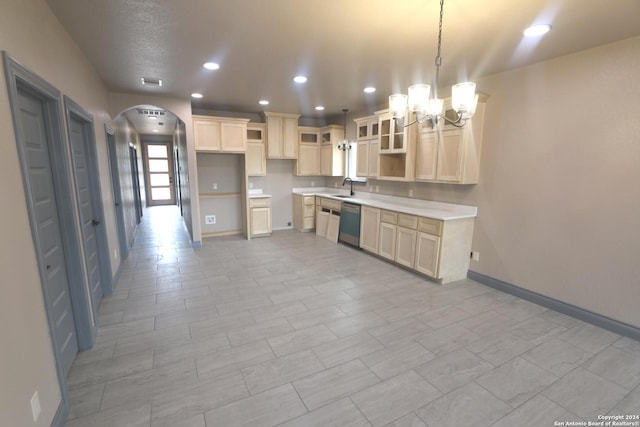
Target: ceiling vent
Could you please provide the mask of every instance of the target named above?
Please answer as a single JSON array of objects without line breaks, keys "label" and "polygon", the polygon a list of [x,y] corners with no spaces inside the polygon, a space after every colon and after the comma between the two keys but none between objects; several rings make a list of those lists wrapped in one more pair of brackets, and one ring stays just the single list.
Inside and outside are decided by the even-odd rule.
[{"label": "ceiling vent", "polygon": [[143,115],[151,117],[151,116],[160,117],[165,116],[165,110],[150,109],[146,109],[138,108],[136,110],[139,115]]},{"label": "ceiling vent", "polygon": [[148,86],[162,87],[162,80],[158,78],[146,77],[142,77],[141,80],[142,84]]}]

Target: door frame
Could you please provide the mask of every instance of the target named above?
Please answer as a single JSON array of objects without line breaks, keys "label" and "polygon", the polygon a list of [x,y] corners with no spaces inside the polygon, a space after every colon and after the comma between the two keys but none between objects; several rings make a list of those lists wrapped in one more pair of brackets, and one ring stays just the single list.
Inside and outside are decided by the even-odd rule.
[{"label": "door frame", "polygon": [[[177,203],[175,191],[175,163],[173,146],[174,147],[173,139],[169,137],[165,138],[161,137],[153,137],[142,135],[141,140],[143,159],[144,177],[145,185],[146,203],[147,207],[156,206],[169,206],[176,205]],[[173,186],[174,190],[170,192],[172,198],[168,203],[162,202],[158,202],[154,203],[151,194],[151,180],[150,176],[148,146],[150,145],[167,145],[167,151],[168,171],[170,182],[170,187]]]},{"label": "door frame", "polygon": [[127,241],[125,229],[124,210],[122,203],[122,195],[116,142],[114,130],[105,124],[105,136],[109,158],[110,170],[112,186],[112,190],[116,217],[117,232],[118,236],[120,251],[120,262],[124,261],[128,256],[129,252],[129,247]]},{"label": "door frame", "polygon": [[[65,95],[64,97],[65,114],[67,125],[68,144],[70,148],[71,122],[72,118],[79,120],[82,124],[87,150],[86,155],[90,185],[92,210],[100,223],[94,227],[97,246],[101,279],[104,296],[111,295],[113,291],[113,277],[111,269],[110,254],[107,235],[98,164],[93,116],[87,112],[77,103]],[[97,333],[97,322],[96,318],[98,307],[93,307],[92,317],[94,338]],[[74,175],[74,190],[77,190],[77,183]],[[88,286],[88,275],[85,282]],[[73,169],[73,155],[71,164]],[[80,217],[78,205],[78,219]]]},{"label": "door frame", "polygon": [[[18,121],[20,107],[18,99],[20,90],[28,91],[42,100],[47,133],[51,140],[50,159],[63,248],[69,284],[69,290],[79,349],[88,348],[93,344],[90,307],[87,303],[89,296],[85,292],[82,261],[79,243],[78,219],[76,215],[74,194],[72,190],[68,148],[66,143],[61,93],[46,81],[11,57],[7,52],[2,51],[3,62],[18,158],[20,163],[25,199],[34,248],[40,246],[35,208],[32,203],[30,181],[27,169],[27,157],[23,146],[24,136]],[[46,267],[37,249],[34,254],[37,262],[44,302],[45,310],[53,352],[56,372],[61,392],[61,401],[53,420],[52,426],[63,426],[69,412],[69,399],[64,368],[59,356],[60,344],[52,331],[55,321],[46,286]]]}]

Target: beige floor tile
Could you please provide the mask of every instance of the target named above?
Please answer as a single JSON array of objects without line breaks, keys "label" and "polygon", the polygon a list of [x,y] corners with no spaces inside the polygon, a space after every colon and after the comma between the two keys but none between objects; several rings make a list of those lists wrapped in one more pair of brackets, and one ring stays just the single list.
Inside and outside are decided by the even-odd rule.
[{"label": "beige floor tile", "polygon": [[148,427],[150,424],[151,408],[151,403],[137,403],[124,405],[104,411],[71,420],[66,423],[64,427],[112,427],[116,426],[139,427]]},{"label": "beige floor tile", "polygon": [[275,318],[277,319],[268,320],[256,323],[251,325],[233,329],[228,329],[227,334],[231,346],[237,346],[246,344],[252,342],[279,336],[287,333],[293,331],[291,324],[284,318]]},{"label": "beige floor tile", "polygon": [[408,342],[403,344],[399,344],[379,351],[360,358],[377,376],[384,380],[419,366],[433,359],[435,355],[416,342]]},{"label": "beige floor tile", "polygon": [[458,324],[447,326],[420,336],[416,340],[433,353],[437,355],[442,355],[467,345],[480,339],[480,336]]},{"label": "beige floor tile", "polygon": [[385,427],[428,427],[415,413],[411,413],[407,415],[386,425]]},{"label": "beige floor tile", "polygon": [[72,365],[67,378],[67,384],[69,389],[88,385],[101,383],[145,371],[151,369],[153,364],[153,350],[146,350],[144,351],[125,355],[108,359],[76,365]]},{"label": "beige floor tile", "polygon": [[196,359],[196,364],[199,378],[211,378],[231,372],[269,360],[274,359],[275,355],[266,341],[262,340],[249,344],[215,352],[205,356]]},{"label": "beige floor tile", "polygon": [[313,351],[324,365],[329,368],[345,363],[352,360],[375,352],[384,349],[384,346],[378,341],[365,332],[353,335],[313,347]]},{"label": "beige floor tile", "polygon": [[624,351],[609,347],[598,354],[581,366],[583,368],[625,388],[631,390],[640,384],[640,353],[633,355]]},{"label": "beige floor tile", "polygon": [[230,348],[229,341],[225,332],[216,334],[197,339],[193,339],[180,345],[157,349],[154,350],[154,367],[158,367],[188,359],[194,360],[198,358],[202,358],[217,351],[225,350]]},{"label": "beige floor tile", "polygon": [[68,419],[73,419],[95,413],[99,411],[105,386],[105,383],[99,383],[81,387],[79,387],[69,390],[69,400],[70,410]]},{"label": "beige floor tile", "polygon": [[287,316],[287,319],[294,328],[298,330],[307,328],[324,323],[328,323],[332,321],[346,317],[346,316],[341,310],[334,306],[325,306],[319,308],[303,312],[298,314]]},{"label": "beige floor tile", "polygon": [[327,405],[282,424],[281,427],[365,427],[372,426],[348,397]]},{"label": "beige floor tile", "polygon": [[369,329],[379,327],[388,324],[381,316],[374,312],[365,312],[346,317],[327,323],[327,327],[336,335],[340,337],[344,337],[367,331]]},{"label": "beige floor tile", "polygon": [[515,426],[522,427],[530,427],[553,426],[555,422],[561,422],[565,420],[564,416],[566,412],[566,410],[541,395],[537,395],[501,419],[491,427],[511,427]]},{"label": "beige floor tile", "polygon": [[447,393],[469,383],[478,377],[494,368],[492,364],[463,348],[461,348],[420,365],[415,370],[443,393]]},{"label": "beige floor tile", "polygon": [[575,346],[559,340],[551,340],[540,345],[524,353],[521,357],[541,367],[557,376],[562,376],[568,373],[592,357],[592,354]]}]

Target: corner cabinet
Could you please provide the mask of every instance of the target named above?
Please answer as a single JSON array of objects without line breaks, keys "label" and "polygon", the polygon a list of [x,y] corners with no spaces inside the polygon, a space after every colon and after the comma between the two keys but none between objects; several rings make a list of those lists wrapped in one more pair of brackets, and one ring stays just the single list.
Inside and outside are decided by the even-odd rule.
[{"label": "corner cabinet", "polygon": [[247,124],[250,119],[242,119],[208,116],[202,116],[194,115],[192,118],[194,130],[195,149],[200,152],[245,153],[247,146]]},{"label": "corner cabinet", "polygon": [[378,169],[378,179],[382,180],[401,181],[413,181],[415,178],[415,157],[417,134],[417,125],[408,125],[415,119],[414,114],[408,113],[404,118],[393,118],[387,109],[376,112],[379,124]]},{"label": "corner cabinet", "polygon": [[266,153],[264,140],[265,130],[265,124],[250,123],[247,127],[247,147],[245,157],[245,166],[248,176],[266,176]]},{"label": "corner cabinet", "polygon": [[297,159],[298,155],[297,151],[298,129],[298,120],[300,115],[296,114],[289,114],[265,112],[267,130],[267,158],[272,159]]},{"label": "corner cabinet", "polygon": [[423,125],[420,131],[417,146],[415,179],[418,181],[463,184],[477,184],[479,180],[480,159],[482,144],[485,102],[479,100],[474,116],[468,120],[465,126],[460,129],[441,122],[434,129]]},{"label": "corner cabinet", "polygon": [[345,153],[337,148],[338,143],[343,140],[344,131],[344,127],[336,125],[330,125],[320,129],[321,140],[320,157],[320,175],[325,176],[344,176],[345,170]]},{"label": "corner cabinet", "polygon": [[296,162],[294,171],[297,176],[313,176],[320,175],[321,171],[320,148],[320,131],[318,128],[310,127],[298,127],[298,157]]}]

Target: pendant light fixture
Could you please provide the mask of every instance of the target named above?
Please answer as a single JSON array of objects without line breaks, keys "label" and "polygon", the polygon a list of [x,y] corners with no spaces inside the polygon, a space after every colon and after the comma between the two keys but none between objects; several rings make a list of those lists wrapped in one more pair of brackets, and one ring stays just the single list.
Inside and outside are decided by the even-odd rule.
[{"label": "pendant light fixture", "polygon": [[338,150],[346,151],[351,150],[351,143],[347,138],[347,114],[349,110],[347,109],[341,109],[344,114],[344,126],[343,141],[337,145]]},{"label": "pendant light fixture", "polygon": [[408,94],[394,94],[389,97],[389,109],[393,118],[403,118],[408,111],[416,113],[416,121],[412,122],[408,126],[416,122],[423,123],[429,120],[434,127],[441,118],[455,127],[463,127],[468,119],[472,117],[476,109],[478,97],[475,92],[476,83],[470,82],[459,83],[452,86],[451,106],[457,115],[455,119],[448,118],[443,112],[444,100],[436,97],[439,80],[439,72],[442,61],[441,52],[444,0],[440,0],[439,28],[437,46],[437,54],[435,60],[436,71],[435,76],[435,86],[433,92],[434,98],[430,98],[431,87],[427,84],[416,84],[408,87]]}]

